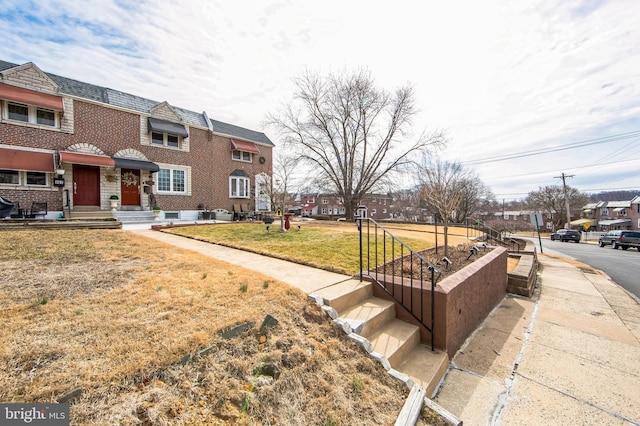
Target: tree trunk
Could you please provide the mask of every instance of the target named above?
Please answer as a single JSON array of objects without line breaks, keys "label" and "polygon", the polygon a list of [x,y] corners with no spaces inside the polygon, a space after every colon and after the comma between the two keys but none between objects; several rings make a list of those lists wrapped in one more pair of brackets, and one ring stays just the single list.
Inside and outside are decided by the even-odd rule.
[{"label": "tree trunk", "polygon": [[444,223],[444,256],[447,257],[448,257],[448,220],[445,220]]}]

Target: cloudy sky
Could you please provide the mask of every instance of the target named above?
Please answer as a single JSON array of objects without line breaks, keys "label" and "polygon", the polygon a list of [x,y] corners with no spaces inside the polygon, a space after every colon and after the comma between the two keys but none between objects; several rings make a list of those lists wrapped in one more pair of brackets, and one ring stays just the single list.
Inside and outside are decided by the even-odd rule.
[{"label": "cloudy sky", "polygon": [[566,183],[586,192],[640,187],[640,0],[499,1],[489,0],[375,2],[355,0],[255,0],[233,1],[193,0],[83,0],[54,1],[0,0],[0,28],[4,29],[0,47],[0,59],[16,63],[33,62],[44,71],[162,101],[199,112],[205,109],[211,118],[266,132],[278,145],[278,141],[262,125],[267,113],[276,111],[292,94],[292,79],[307,68],[324,74],[366,67],[380,88],[390,90],[411,83],[420,112],[415,121],[415,131],[445,129],[451,141],[440,156],[474,169],[500,200],[518,199],[542,186],[561,184],[560,174],[573,175]]}]

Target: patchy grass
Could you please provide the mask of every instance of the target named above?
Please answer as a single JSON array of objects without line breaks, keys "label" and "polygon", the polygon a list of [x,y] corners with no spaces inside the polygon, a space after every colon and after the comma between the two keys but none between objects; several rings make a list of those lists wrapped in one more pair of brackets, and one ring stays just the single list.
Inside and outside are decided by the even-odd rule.
[{"label": "patchy grass", "polygon": [[[82,393],[71,405],[71,424],[168,424],[193,425],[210,424],[393,424],[408,391],[350,341],[301,292],[261,274],[122,231],[110,230],[0,231],[0,318],[3,328],[0,340],[0,402],[52,402],[73,388],[82,387]],[[247,321],[256,321],[256,326],[237,337],[225,341],[219,332]],[[261,334],[257,328],[268,313],[278,320],[278,325]],[[183,365],[179,360],[206,348],[207,354]],[[425,413],[420,424],[435,422]]]},{"label": "patchy grass", "polygon": [[[359,271],[359,240],[357,228],[354,223],[318,221],[293,223],[289,231],[280,233],[280,226],[276,221],[267,232],[265,224],[259,223],[218,224],[169,228],[167,232],[189,237],[204,241],[241,248],[291,261],[350,275]],[[425,225],[405,225],[389,224],[384,226],[414,250],[419,251],[435,246],[435,235],[433,227]],[[464,230],[452,228],[450,232],[450,245],[468,240],[461,235]],[[439,243],[442,244],[443,236],[439,234]],[[396,243],[396,254],[400,252]],[[380,253],[384,247],[380,245]],[[390,253],[391,247],[386,249]]]}]

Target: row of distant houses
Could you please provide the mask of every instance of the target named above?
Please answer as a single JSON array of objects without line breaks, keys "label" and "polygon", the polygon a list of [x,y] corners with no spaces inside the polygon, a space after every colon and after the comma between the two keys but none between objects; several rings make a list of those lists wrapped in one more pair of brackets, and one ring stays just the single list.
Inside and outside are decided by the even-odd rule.
[{"label": "row of distant houses", "polygon": [[[573,215],[574,219],[570,223],[571,228],[576,229],[598,231],[604,232],[610,230],[626,229],[633,230],[640,230],[640,196],[635,196],[633,199],[625,201],[602,201],[588,204],[582,207],[579,214]],[[512,211],[496,212],[493,218],[525,223],[530,223],[531,215],[535,212],[526,210],[528,211]],[[543,222],[540,226],[549,230],[553,230],[553,224],[549,215],[543,215]]]},{"label": "row of distant houses", "polygon": [[[331,219],[336,218],[344,218],[346,213],[343,200],[342,198],[334,194],[320,193],[308,193],[297,196],[294,205],[288,208],[289,212],[294,213],[303,217],[327,217]],[[392,196],[383,194],[373,194],[365,196],[359,203],[367,207],[368,216],[375,219],[388,219],[392,217]]]},{"label": "row of distant houses", "polygon": [[[640,196],[636,196],[632,200],[624,201],[603,201],[586,205],[576,214],[570,224],[572,228],[597,231],[606,231],[616,229],[640,229]],[[366,206],[369,217],[379,220],[397,220],[429,223],[433,223],[433,213],[426,209],[419,208],[393,199],[390,194],[371,194],[363,198],[359,204]],[[345,216],[345,210],[342,199],[335,194],[321,193],[308,193],[297,196],[288,211],[304,217],[323,217],[331,219],[337,219]],[[528,210],[514,210],[474,215],[474,218],[486,221],[498,219],[511,222],[518,228],[524,229],[531,224],[532,216],[535,212]],[[543,214],[539,226],[550,231],[554,231],[551,215]]]},{"label": "row of distant houses", "polygon": [[163,101],[157,101],[44,72],[33,63],[18,65],[0,60],[0,196],[28,210],[35,203],[47,205],[46,218],[55,218],[79,212],[111,212],[112,199],[117,199],[117,211],[148,211],[157,205],[168,218],[195,219],[201,209],[221,209],[232,210],[234,205],[241,204],[257,211],[272,211],[266,189],[272,173],[272,151],[275,145],[264,133],[244,128],[210,118],[207,113],[187,110]]}]

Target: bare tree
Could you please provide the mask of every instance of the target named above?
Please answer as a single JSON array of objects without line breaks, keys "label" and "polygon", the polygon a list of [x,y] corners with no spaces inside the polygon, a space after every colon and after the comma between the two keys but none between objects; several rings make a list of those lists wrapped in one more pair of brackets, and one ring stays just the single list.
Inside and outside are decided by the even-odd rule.
[{"label": "bare tree", "polygon": [[[550,186],[540,187],[538,191],[533,191],[528,194],[527,201],[530,209],[545,213],[551,216],[554,229],[561,229],[567,218],[563,188],[559,186],[554,185]],[[567,196],[571,210],[580,208],[589,202],[589,198],[575,188],[567,186]]]},{"label": "bare tree", "polygon": [[490,188],[483,183],[475,173],[470,171],[466,173],[467,177],[461,180],[462,199],[455,213],[455,220],[460,223],[464,222],[465,219],[478,212],[488,205],[486,204],[495,198]]},{"label": "bare tree", "polygon": [[409,133],[412,119],[416,112],[411,86],[399,88],[392,94],[376,88],[368,71],[360,70],[350,74],[330,75],[324,78],[308,71],[294,81],[297,89],[290,104],[284,106],[278,114],[268,114],[267,123],[277,129],[282,136],[286,147],[294,153],[316,173],[317,186],[330,188],[343,199],[347,218],[352,218],[358,204],[364,195],[381,186],[392,173],[413,162],[418,153],[444,144],[444,137],[440,132],[429,136],[424,134],[412,141]]},{"label": "bare tree", "polygon": [[464,184],[468,178],[468,174],[463,169],[460,163],[437,160],[423,164],[419,174],[421,188],[420,193],[422,198],[429,207],[433,209],[440,216],[443,221],[444,237],[444,255],[448,257],[448,225],[453,218],[454,214],[459,207],[464,197]]}]

